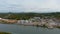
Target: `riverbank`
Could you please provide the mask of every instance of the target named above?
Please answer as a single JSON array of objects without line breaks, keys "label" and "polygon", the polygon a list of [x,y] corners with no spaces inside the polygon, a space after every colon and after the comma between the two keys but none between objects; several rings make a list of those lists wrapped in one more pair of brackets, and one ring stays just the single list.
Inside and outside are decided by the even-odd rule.
[{"label": "riverbank", "polygon": [[54,18],[49,18],[51,19],[45,18],[45,19],[38,17],[34,17],[32,18],[28,19],[30,20],[18,20],[6,19],[0,18],[0,23],[5,24],[17,24],[27,26],[36,26],[39,27],[37,26],[41,27],[54,28],[60,28],[60,21],[58,19]]},{"label": "riverbank", "polygon": [[4,32],[0,32],[0,34],[12,34],[10,33]]},{"label": "riverbank", "polygon": [[5,24],[4,23],[8,24],[12,24],[17,23],[18,20],[6,19],[0,18],[0,23],[1,23]]}]

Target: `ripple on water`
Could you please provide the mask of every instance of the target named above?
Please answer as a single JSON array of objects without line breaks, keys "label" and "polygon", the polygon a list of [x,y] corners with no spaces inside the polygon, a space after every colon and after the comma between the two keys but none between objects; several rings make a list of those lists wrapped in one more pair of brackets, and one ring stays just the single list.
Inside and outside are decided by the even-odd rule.
[{"label": "ripple on water", "polygon": [[51,29],[41,27],[29,26],[16,25],[12,24],[0,24],[0,31],[5,32],[10,32],[14,34],[60,34],[60,29],[57,28]]}]

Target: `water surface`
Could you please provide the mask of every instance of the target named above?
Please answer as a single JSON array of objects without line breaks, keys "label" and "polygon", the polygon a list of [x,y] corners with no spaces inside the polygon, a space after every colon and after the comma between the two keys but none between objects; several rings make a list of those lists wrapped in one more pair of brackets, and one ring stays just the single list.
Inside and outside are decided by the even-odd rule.
[{"label": "water surface", "polygon": [[51,29],[41,27],[29,26],[25,26],[12,24],[0,24],[0,31],[5,32],[11,32],[13,34],[60,34],[60,29],[57,28]]}]

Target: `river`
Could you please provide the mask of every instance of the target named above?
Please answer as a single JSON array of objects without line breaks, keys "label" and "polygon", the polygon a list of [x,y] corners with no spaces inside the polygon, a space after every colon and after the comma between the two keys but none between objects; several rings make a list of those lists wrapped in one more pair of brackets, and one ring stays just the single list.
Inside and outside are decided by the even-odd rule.
[{"label": "river", "polygon": [[0,32],[11,32],[13,34],[60,34],[60,29],[57,28],[51,29],[40,27],[30,26],[26,26],[13,24],[0,24]]}]

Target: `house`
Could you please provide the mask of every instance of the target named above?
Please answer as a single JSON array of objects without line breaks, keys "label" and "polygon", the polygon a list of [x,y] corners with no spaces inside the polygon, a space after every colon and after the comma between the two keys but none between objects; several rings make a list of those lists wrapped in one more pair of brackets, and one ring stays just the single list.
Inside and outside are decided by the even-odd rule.
[{"label": "house", "polygon": [[31,23],[33,21],[27,20],[18,20],[17,24],[22,24]]},{"label": "house", "polygon": [[34,17],[32,18],[28,19],[33,22],[40,22],[40,17]]}]

